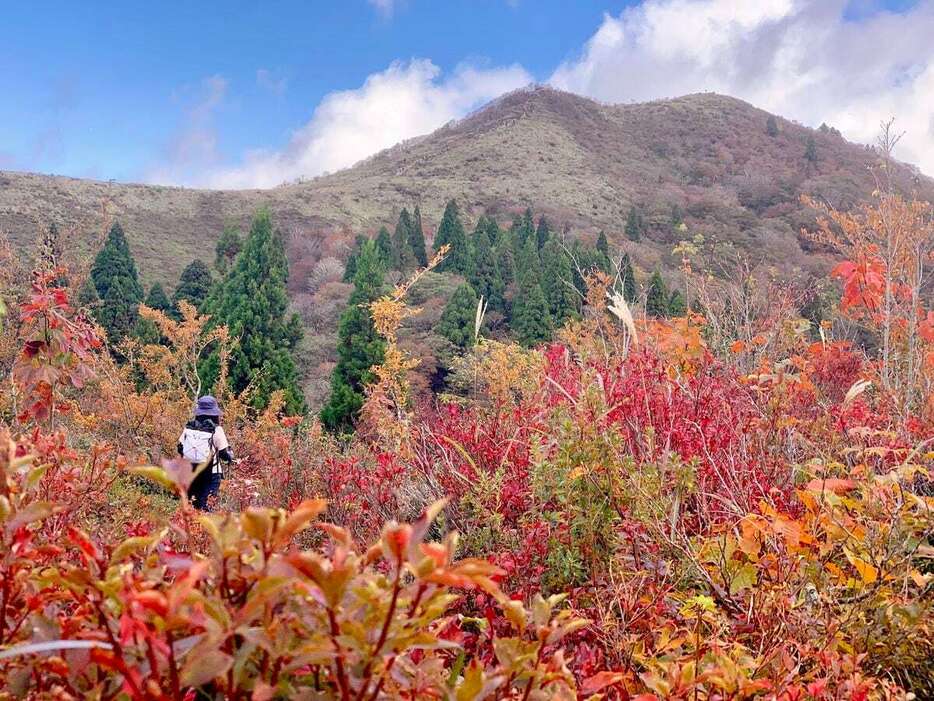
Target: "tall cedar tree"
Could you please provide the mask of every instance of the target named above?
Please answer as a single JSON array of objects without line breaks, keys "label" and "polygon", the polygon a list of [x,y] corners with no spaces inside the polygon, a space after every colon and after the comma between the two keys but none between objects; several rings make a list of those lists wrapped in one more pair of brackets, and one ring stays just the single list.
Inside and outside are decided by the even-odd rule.
[{"label": "tall cedar tree", "polygon": [[657,269],[651,277],[646,298],[646,314],[651,317],[660,318],[668,316],[669,312],[669,294],[663,279]]},{"label": "tall cedar tree", "polygon": [[380,260],[386,269],[394,268],[399,269],[393,263],[394,256],[393,241],[386,226],[382,226],[379,231],[375,240],[376,249]]},{"label": "tall cedar tree", "polygon": [[364,402],[364,386],[373,379],[372,367],[383,362],[385,347],[383,339],[376,331],[367,305],[380,297],[384,290],[384,269],[374,244],[370,242],[364,242],[357,256],[354,290],[340,319],[338,330],[339,339],[337,364],[332,375],[330,397],[321,412],[321,421],[328,430],[335,433],[347,433],[353,430],[354,423]]},{"label": "tall cedar tree", "polygon": [[601,230],[598,236],[596,247],[599,252],[609,261],[611,257],[610,256],[609,243],[605,232]]},{"label": "tall cedar tree", "polygon": [[779,134],[779,130],[777,122],[773,115],[769,115],[766,122],[766,133],[771,137],[777,137]]},{"label": "tall cedar tree", "polygon": [[403,208],[400,214],[393,234],[391,238],[391,268],[405,274],[416,268],[416,257],[410,242],[411,232],[413,226],[411,218],[407,209]]},{"label": "tall cedar tree", "polygon": [[478,304],[478,297],[472,286],[468,283],[463,283],[455,291],[445,308],[440,319],[437,329],[438,333],[459,348],[465,349],[473,345],[475,338],[474,331],[476,315]]},{"label": "tall cedar tree", "polygon": [[[297,314],[287,315],[288,300],[286,291],[288,264],[281,234],[274,230],[268,209],[260,209],[255,215],[244,247],[224,281],[214,289],[205,306],[214,323],[227,325],[232,337],[239,339],[230,354],[229,378],[232,390],[238,394],[251,385],[251,402],[255,408],[265,408],[273,391],[284,391],[285,410],[293,414],[303,412],[305,405],[292,353],[302,336],[301,324]],[[216,380],[216,358],[214,358],[213,373],[205,373],[211,381]]]},{"label": "tall cedar tree", "polygon": [[[154,283],[147,294],[144,304],[151,309],[160,311],[169,316],[173,316],[174,310],[172,304],[160,283]],[[143,344],[157,344],[163,341],[158,327],[153,321],[140,317],[137,322],[134,334]]]},{"label": "tall cedar tree", "polygon": [[472,236],[472,243],[471,248],[473,256],[468,279],[475,293],[484,298],[490,309],[503,310],[503,297],[505,287],[496,257],[488,234],[489,224],[486,217],[481,217]]},{"label": "tall cedar tree", "polygon": [[223,231],[215,247],[215,267],[221,275],[226,274],[243,247],[243,242],[242,237],[238,229],[232,226],[226,226]]},{"label": "tall cedar tree", "polygon": [[203,261],[195,259],[183,270],[172,299],[177,315],[178,305],[181,300],[185,300],[201,312],[211,292],[213,285],[213,279],[209,268]]},{"label": "tall cedar tree", "polygon": [[438,268],[443,271],[465,274],[469,271],[470,261],[470,253],[467,239],[456,202],[452,199],[446,206],[434,244],[435,252],[445,245],[450,245],[450,252]]},{"label": "tall cedar tree", "polygon": [[424,267],[428,266],[428,260],[424,234],[421,217],[420,208],[416,205],[412,217],[412,223],[409,234],[409,244],[414,254],[417,266]]},{"label": "tall cedar tree", "polygon": [[[515,248],[513,240],[513,232],[510,230],[500,230],[493,220],[492,226],[488,226],[488,233],[495,233],[494,253],[499,269],[500,276],[504,285],[504,289],[510,285],[515,279]],[[492,242],[494,239],[493,235],[489,236]]]},{"label": "tall cedar tree", "polygon": [[352,283],[356,273],[356,267],[357,257],[362,246],[367,240],[363,235],[359,234],[355,237],[355,244],[349,255],[345,264],[345,268],[342,280],[345,283]]},{"label": "tall cedar tree", "polygon": [[516,262],[517,288],[512,307],[511,327],[514,335],[521,344],[527,347],[531,347],[550,339],[552,334],[552,322],[547,301],[541,283],[541,262],[537,247],[537,241],[529,235]]},{"label": "tall cedar tree", "polygon": [[806,141],[804,156],[810,165],[812,165],[816,163],[818,159],[817,145],[813,135],[809,134]]},{"label": "tall cedar tree", "polygon": [[625,233],[628,239],[637,243],[641,238],[642,228],[642,223],[640,215],[634,206],[631,206],[629,212],[625,228]]},{"label": "tall cedar tree", "polygon": [[550,237],[551,233],[546,217],[542,214],[539,219],[538,225],[536,232],[537,243],[539,250],[543,249]]},{"label": "tall cedar tree", "polygon": [[541,252],[542,277],[541,284],[548,306],[551,318],[555,326],[560,326],[576,312],[576,294],[573,288],[573,272],[571,260],[556,237],[551,237],[546,243]]},{"label": "tall cedar tree", "polygon": [[575,239],[570,245],[571,253],[571,280],[578,293],[577,299],[583,299],[587,293],[587,284],[586,277],[598,270],[610,273],[610,261],[597,248],[585,245],[579,239]]},{"label": "tall cedar tree", "polygon": [[138,317],[138,305],[142,300],[143,292],[125,234],[119,223],[115,222],[111,228],[106,243],[96,257],[91,269],[91,277],[101,303],[95,310],[95,317],[106,331],[111,343],[116,344],[123,340],[134,328]]},{"label": "tall cedar tree", "polygon": [[622,280],[622,290],[624,298],[627,302],[631,303],[635,302],[638,296],[634,272],[629,255],[625,254],[622,259],[620,273]]},{"label": "tall cedar tree", "polygon": [[687,311],[685,300],[679,290],[674,290],[669,298],[668,307],[668,315],[674,317],[680,317],[685,315]]}]

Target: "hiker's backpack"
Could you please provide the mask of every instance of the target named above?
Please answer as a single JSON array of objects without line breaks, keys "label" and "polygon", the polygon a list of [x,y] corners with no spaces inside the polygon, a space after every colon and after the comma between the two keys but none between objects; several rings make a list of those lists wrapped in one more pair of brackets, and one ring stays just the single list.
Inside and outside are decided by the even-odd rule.
[{"label": "hiker's backpack", "polygon": [[214,448],[213,438],[215,426],[211,423],[194,425],[193,421],[184,429],[181,440],[183,457],[188,461],[198,464],[208,462],[213,464],[216,452]]}]

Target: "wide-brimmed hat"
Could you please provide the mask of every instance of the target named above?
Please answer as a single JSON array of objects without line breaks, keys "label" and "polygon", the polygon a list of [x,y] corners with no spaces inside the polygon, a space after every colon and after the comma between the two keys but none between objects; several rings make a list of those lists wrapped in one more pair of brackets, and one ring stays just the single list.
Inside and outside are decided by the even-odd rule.
[{"label": "wide-brimmed hat", "polygon": [[194,412],[196,416],[211,416],[218,417],[222,414],[217,400],[212,396],[202,396],[197,400]]}]

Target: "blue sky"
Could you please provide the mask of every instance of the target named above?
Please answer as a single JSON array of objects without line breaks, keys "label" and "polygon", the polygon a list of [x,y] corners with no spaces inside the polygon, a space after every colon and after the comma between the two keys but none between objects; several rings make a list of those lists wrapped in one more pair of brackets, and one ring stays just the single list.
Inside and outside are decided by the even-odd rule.
[{"label": "blue sky", "polygon": [[[109,2],[37,4],[4,2],[0,40],[0,167],[97,178],[215,186],[266,186],[343,167],[402,138],[430,131],[502,92],[535,80],[611,102],[648,99],[708,89],[727,92],[807,123],[834,122],[851,138],[868,141],[879,120],[897,111],[903,128],[910,128],[904,155],[934,170],[934,2],[930,0],[594,0],[350,0],[343,2],[189,2]],[[822,45],[808,43],[809,31]]]}]

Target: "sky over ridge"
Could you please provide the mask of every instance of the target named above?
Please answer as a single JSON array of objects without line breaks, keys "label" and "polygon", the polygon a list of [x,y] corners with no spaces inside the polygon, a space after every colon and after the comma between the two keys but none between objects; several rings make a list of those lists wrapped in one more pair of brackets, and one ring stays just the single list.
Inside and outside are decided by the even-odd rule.
[{"label": "sky over ridge", "polygon": [[536,81],[608,102],[641,101],[709,90],[729,94],[812,127],[826,121],[853,141],[872,142],[882,120],[895,116],[904,135],[897,156],[934,173],[934,0],[643,0],[639,2],[534,0],[376,0],[306,4],[284,0],[264,7],[216,2],[193,3],[148,15],[122,4],[64,5],[42,18],[29,8],[9,8],[0,37],[0,169],[30,170],[86,177],[223,188],[266,187],[341,169],[404,139],[429,132],[508,91]]}]

